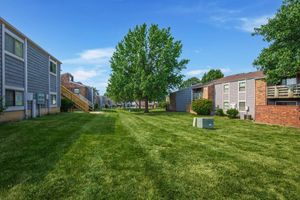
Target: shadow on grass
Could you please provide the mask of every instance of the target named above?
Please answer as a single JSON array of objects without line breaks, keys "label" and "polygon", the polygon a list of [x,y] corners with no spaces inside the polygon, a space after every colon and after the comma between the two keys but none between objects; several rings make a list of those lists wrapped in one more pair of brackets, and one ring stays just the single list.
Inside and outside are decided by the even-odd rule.
[{"label": "shadow on grass", "polygon": [[98,111],[100,111],[110,113],[116,113],[116,110],[114,109],[102,109]]},{"label": "shadow on grass", "polygon": [[47,174],[54,168],[56,164],[64,155],[69,149],[72,144],[76,142],[81,135],[86,134],[95,134],[97,135],[113,133],[114,131],[115,118],[101,115],[94,115],[83,113],[63,113],[65,114],[47,116],[36,119],[13,123],[4,124],[0,126],[0,190],[6,188],[10,188],[21,183],[36,183],[42,181]]},{"label": "shadow on grass", "polygon": [[[175,115],[177,116],[181,114],[184,115],[189,115],[188,113],[184,112],[172,112],[161,110],[150,110],[150,112],[148,113],[144,113],[144,111],[140,112],[132,112],[132,114],[138,115],[142,115],[157,116],[175,116]],[[192,114],[191,115],[192,117]]]}]

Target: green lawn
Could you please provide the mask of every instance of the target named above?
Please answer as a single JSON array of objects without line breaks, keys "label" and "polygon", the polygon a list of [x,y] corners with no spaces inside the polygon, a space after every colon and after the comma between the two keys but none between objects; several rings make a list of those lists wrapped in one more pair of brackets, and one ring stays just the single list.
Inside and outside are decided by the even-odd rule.
[{"label": "green lawn", "polygon": [[0,199],[156,199],[222,199],[226,198],[235,199],[299,199],[300,193],[300,130],[275,126],[270,126],[255,124],[249,121],[231,120],[224,118],[216,118],[216,130],[203,130],[191,127],[193,115],[181,113],[174,113],[156,112],[148,114],[123,112],[107,112],[99,115],[81,113],[63,114],[43,117],[38,119],[0,125]]}]

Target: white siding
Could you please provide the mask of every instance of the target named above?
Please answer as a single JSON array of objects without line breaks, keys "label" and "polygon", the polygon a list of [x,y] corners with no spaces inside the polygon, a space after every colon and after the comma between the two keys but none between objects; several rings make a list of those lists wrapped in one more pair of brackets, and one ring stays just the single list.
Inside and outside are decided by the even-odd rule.
[{"label": "white siding", "polygon": [[2,25],[0,22],[0,96],[2,96],[2,85],[3,87],[2,78]]},{"label": "white siding", "polygon": [[244,92],[240,92],[239,95],[239,100],[244,100],[245,102],[246,98],[246,93]]},{"label": "white siding", "polygon": [[219,85],[215,85],[215,106],[223,109],[223,88],[222,84],[217,84]]},{"label": "white siding", "polygon": [[255,80],[253,79],[249,80],[247,80],[246,83],[246,106],[249,106],[249,113],[254,119],[255,117]]},{"label": "white siding", "polygon": [[231,106],[235,104],[235,105],[237,109],[238,101],[238,82],[231,82],[230,85],[230,90],[229,88],[230,94],[229,100],[230,106]]},{"label": "white siding", "polygon": [[[246,92],[244,93],[239,93],[238,82],[238,81],[229,83],[229,95],[224,94],[223,91],[223,85],[227,83],[221,84],[219,84],[215,85],[215,106],[224,109],[223,106],[223,102],[224,100],[228,100],[230,105],[236,105],[237,110],[238,109],[239,101],[246,101],[246,105],[247,107],[248,105],[249,109],[248,115],[249,113],[254,119],[255,117],[255,81],[256,80],[252,79],[246,81]],[[240,115],[242,116],[247,112],[240,112]]]}]

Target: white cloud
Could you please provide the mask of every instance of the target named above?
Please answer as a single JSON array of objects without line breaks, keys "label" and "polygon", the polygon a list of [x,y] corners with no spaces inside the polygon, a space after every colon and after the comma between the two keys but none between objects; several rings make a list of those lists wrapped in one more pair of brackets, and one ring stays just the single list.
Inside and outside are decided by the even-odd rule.
[{"label": "white cloud", "polygon": [[114,48],[109,47],[107,48],[101,48],[91,49],[85,50],[77,54],[73,57],[63,60],[63,73],[67,72],[71,73],[74,77],[75,81],[79,81],[86,85],[90,86],[95,87],[99,90],[102,95],[106,89],[107,83],[110,70],[109,67],[110,66],[109,61],[114,52]]},{"label": "white cloud", "polygon": [[77,54],[78,55],[77,57],[63,60],[63,64],[76,65],[90,64],[99,65],[108,64],[109,61],[114,51],[114,48],[109,47],[107,48],[103,48],[84,50],[84,51]]},{"label": "white cloud", "polygon": [[212,69],[219,69],[225,74],[229,73],[230,71],[231,73],[231,69],[229,68],[220,68],[212,67],[208,66],[207,68],[203,69],[189,70],[191,71],[186,72],[186,75],[189,76],[198,76],[202,75]]},{"label": "white cloud", "polygon": [[229,68],[221,68],[220,70],[225,74],[232,72],[231,71],[231,69]]},{"label": "white cloud", "polygon": [[196,70],[191,70],[186,73],[186,75],[191,76],[195,76],[204,74],[204,73],[209,71],[209,69],[200,69]]},{"label": "white cloud", "polygon": [[198,14],[207,15],[211,15],[215,14],[222,15],[236,14],[241,12],[241,10],[225,8],[220,5],[216,2],[206,1],[208,2],[199,2],[195,4],[191,4],[183,5],[184,4],[178,5],[173,5],[164,9],[160,10],[161,13],[174,14],[187,15]]},{"label": "white cloud", "polygon": [[239,29],[248,32],[254,32],[254,28],[258,28],[262,25],[267,24],[268,20],[274,16],[271,15],[266,15],[262,16],[253,18],[249,18],[243,17],[245,18],[241,18],[238,20],[242,23],[238,26],[236,27]]},{"label": "white cloud", "polygon": [[114,51],[114,49],[112,48],[107,48],[101,49],[102,48],[98,49],[95,49],[87,50],[79,54],[82,59],[88,60],[99,59],[106,58],[110,58]]},{"label": "white cloud", "polygon": [[[96,82],[94,83],[94,87],[98,88],[106,88],[108,85],[108,80],[102,80],[105,82]],[[104,90],[102,89],[103,90],[100,89],[101,93],[104,93]]]},{"label": "white cloud", "polygon": [[97,72],[94,70],[83,70],[79,69],[81,70],[77,70],[72,73],[73,76],[75,77],[76,81],[85,81],[94,77],[97,76]]},{"label": "white cloud", "polygon": [[233,16],[230,14],[228,15],[221,15],[211,16],[210,19],[215,23],[214,25],[225,28],[230,28],[234,27],[235,28],[243,31],[252,33],[254,32],[254,28],[258,28],[262,25],[267,24],[268,20],[274,16],[275,15],[266,15],[255,17],[241,17]]},{"label": "white cloud", "polygon": [[72,67],[68,67],[68,70],[64,70],[64,72],[68,72],[72,74],[74,77],[74,81],[78,81],[83,83],[84,84],[92,87],[96,87],[100,92],[100,94],[103,94],[105,91],[108,83],[109,75],[109,70],[103,69],[99,67],[81,67],[73,69]]}]

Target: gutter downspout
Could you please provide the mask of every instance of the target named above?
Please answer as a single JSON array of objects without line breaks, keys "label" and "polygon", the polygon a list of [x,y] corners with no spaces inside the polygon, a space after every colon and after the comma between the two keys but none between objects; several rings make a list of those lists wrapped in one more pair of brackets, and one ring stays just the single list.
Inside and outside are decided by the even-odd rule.
[{"label": "gutter downspout", "polygon": [[92,99],[93,111],[94,109],[94,88],[92,88]]},{"label": "gutter downspout", "polygon": [[51,76],[50,71],[50,56],[48,56],[48,95],[47,102],[48,106],[46,107],[48,107],[47,111],[48,109],[47,113],[49,116],[50,112],[50,108],[51,104],[50,106],[51,102],[50,104],[51,100],[51,91],[50,82],[51,84],[50,80]]},{"label": "gutter downspout", "polygon": [[2,58],[2,96],[3,100],[2,103],[4,108],[5,106],[5,25],[6,24],[2,23],[2,48],[1,46],[2,50],[2,56],[1,54]]},{"label": "gutter downspout", "polygon": [[27,99],[28,89],[28,70],[27,49],[28,49],[27,38],[25,38],[25,54],[24,58],[25,68],[25,89],[24,93],[25,109],[24,107],[25,111],[25,119],[28,119],[28,103]]}]

